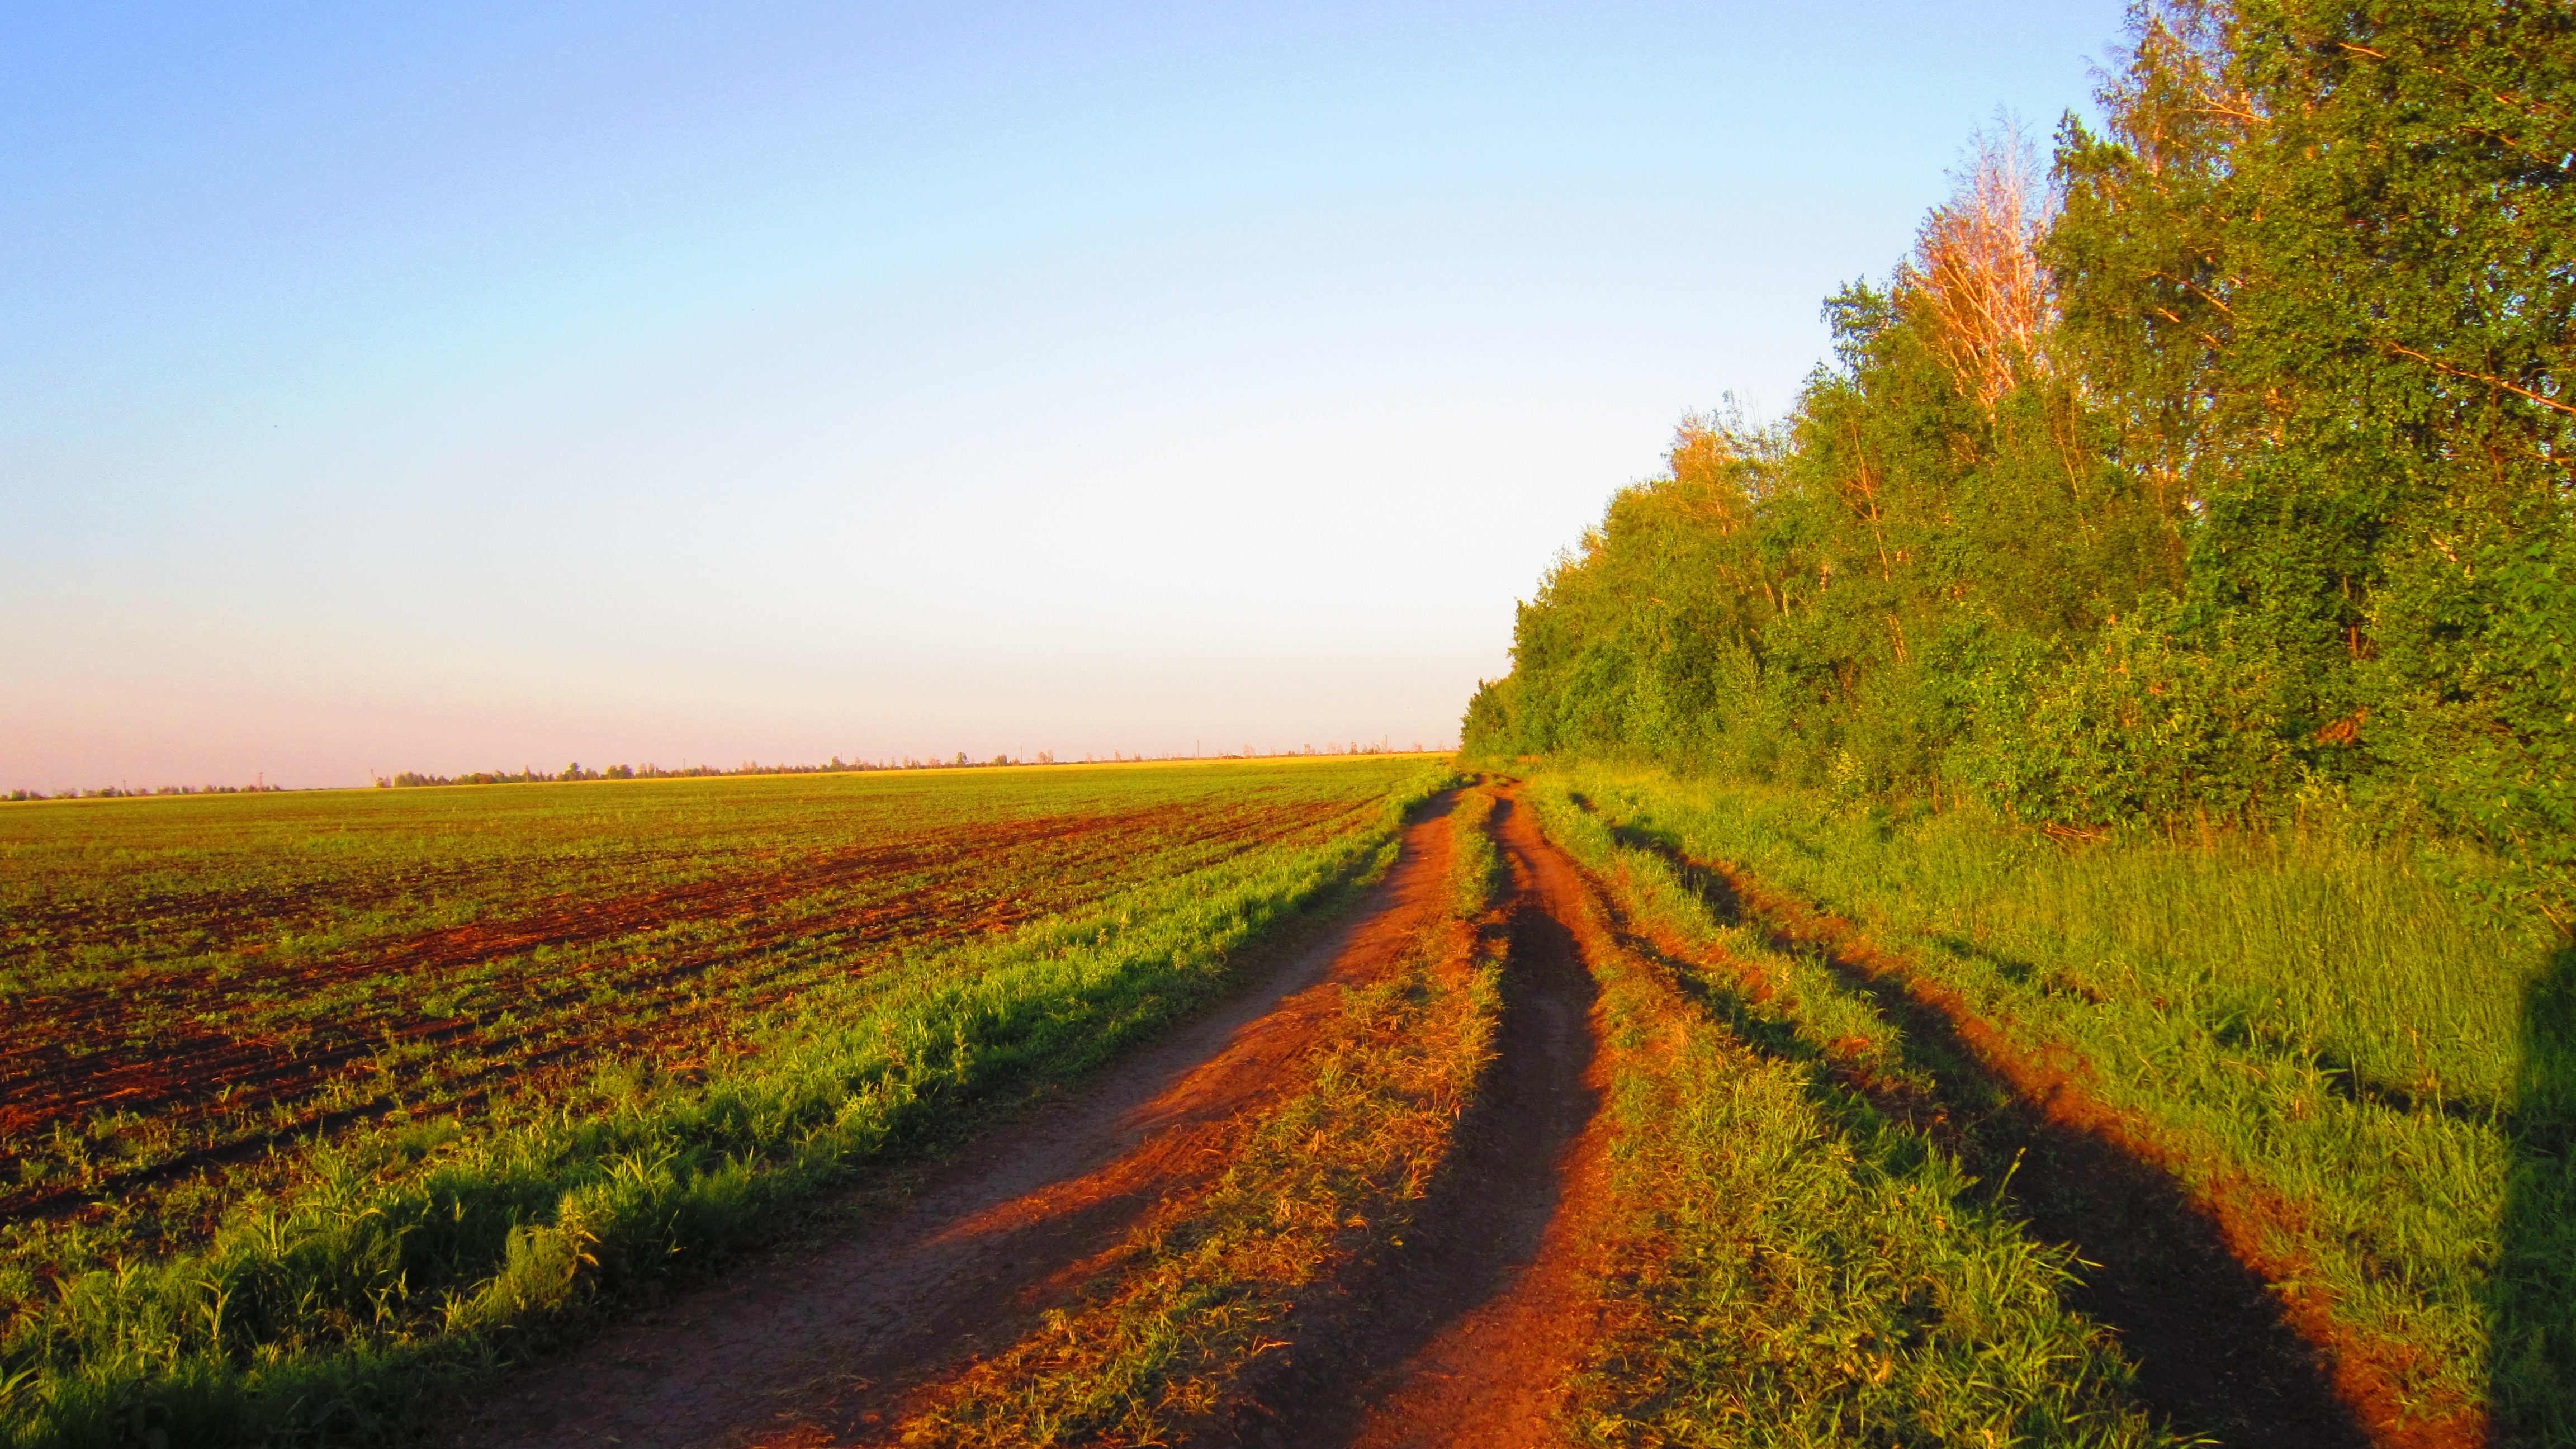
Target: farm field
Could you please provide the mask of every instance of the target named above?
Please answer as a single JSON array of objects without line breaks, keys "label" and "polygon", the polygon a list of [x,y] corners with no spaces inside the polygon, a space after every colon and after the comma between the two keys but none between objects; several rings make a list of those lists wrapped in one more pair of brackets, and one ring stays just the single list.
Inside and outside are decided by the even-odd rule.
[{"label": "farm field", "polygon": [[[1605,766],[1462,777],[1448,760],[1360,760],[227,798],[212,829],[162,801],[9,818],[24,874],[10,999],[58,1045],[11,1080],[14,1108],[96,1055],[97,1094],[20,1133],[12,1321],[0,1369],[14,1441],[519,1445],[1560,1444],[2471,1447],[2569,1442],[2568,952],[2420,857],[2311,834],[2064,843],[1957,814],[1890,819],[1821,794],[1696,784]],[[190,980],[257,1031],[149,1030],[112,1049],[55,1002],[141,1002],[115,1021],[185,1021]],[[127,902],[128,932],[93,930],[81,901]],[[231,1081],[280,1085],[229,1116]]]},{"label": "farm field", "polygon": [[[647,1198],[662,1256],[704,1250],[853,1160],[921,1138],[989,1092],[1059,1081],[1222,986],[1225,951],[1376,867],[1397,808],[1439,774],[1419,758],[894,773],[48,803],[0,809],[0,982],[11,1030],[0,1044],[0,1407],[19,1441],[115,1441],[107,1422],[139,1402],[213,1442],[262,1422],[261,1375],[343,1386],[433,1381],[476,1327],[534,1317],[557,1292],[549,1246],[590,1269],[619,1229],[607,1220],[545,1240],[529,1230],[570,1192],[610,1184]],[[684,1199],[705,1240],[671,1218]]]}]

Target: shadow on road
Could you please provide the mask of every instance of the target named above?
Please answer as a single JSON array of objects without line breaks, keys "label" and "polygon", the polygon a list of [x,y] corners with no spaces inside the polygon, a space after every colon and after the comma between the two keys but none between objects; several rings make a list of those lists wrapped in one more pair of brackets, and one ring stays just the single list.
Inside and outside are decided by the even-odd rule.
[{"label": "shadow on road", "polygon": [[1573,1148],[1600,1105],[1586,1079],[1596,1047],[1588,1026],[1596,989],[1571,929],[1548,910],[1535,879],[1535,868],[1503,832],[1515,802],[1500,800],[1492,820],[1514,880],[1502,1011],[1493,1061],[1476,1105],[1460,1128],[1460,1144],[1422,1202],[1401,1247],[1354,1273],[1343,1301],[1321,1305],[1289,1365],[1260,1387],[1255,1411],[1240,1427],[1243,1441],[1301,1447],[1350,1443],[1408,1363],[1463,1318],[1504,1295],[1534,1258],[1566,1194]]}]

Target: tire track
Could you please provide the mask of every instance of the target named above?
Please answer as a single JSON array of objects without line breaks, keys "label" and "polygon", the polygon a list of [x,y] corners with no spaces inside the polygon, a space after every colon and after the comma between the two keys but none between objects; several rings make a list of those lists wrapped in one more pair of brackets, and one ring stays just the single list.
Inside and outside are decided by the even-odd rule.
[{"label": "tire track", "polygon": [[1503,1017],[1483,1098],[1464,1123],[1450,1166],[1422,1206],[1411,1242],[1302,1332],[1292,1367],[1265,1386],[1243,1438],[1280,1446],[1514,1446],[1559,1443],[1556,1413],[1596,1319],[1587,1272],[1609,1194],[1604,1166],[1610,1127],[1604,1114],[1595,987],[1577,929],[1583,888],[1575,867],[1539,833],[1534,814],[1507,789],[1493,819],[1513,883]]}]

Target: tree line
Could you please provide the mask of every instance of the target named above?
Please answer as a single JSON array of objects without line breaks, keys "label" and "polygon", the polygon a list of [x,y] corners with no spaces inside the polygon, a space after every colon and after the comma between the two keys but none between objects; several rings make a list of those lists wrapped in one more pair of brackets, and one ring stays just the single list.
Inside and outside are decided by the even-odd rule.
[{"label": "tree line", "polygon": [[[906,756],[879,760],[846,760],[836,755],[826,764],[761,764],[750,761],[731,769],[705,765],[667,769],[651,764],[637,766],[620,764],[601,769],[586,768],[576,761],[553,773],[533,770],[472,772],[451,777],[407,771],[374,779],[377,788],[646,779],[664,779],[858,772],[883,770],[946,769],[1060,764],[1051,750],[1015,758],[1005,753],[977,761],[961,750],[951,758]],[[1240,754],[1196,755],[1112,752],[1111,762],[1177,761],[1195,759],[1248,759],[1266,756],[1246,744]],[[1383,740],[1375,743],[1351,741],[1343,745],[1303,746],[1303,755],[1329,754],[1374,755],[1392,753],[1392,746]],[[1295,756],[1300,750],[1282,750],[1277,755]],[[1084,763],[1097,763],[1092,755],[1085,754]]]},{"label": "tree line", "polygon": [[1470,751],[1625,758],[1884,798],[1981,802],[2021,820],[2071,830],[2201,820],[2261,825],[2325,808],[2377,828],[2473,839],[2513,863],[2511,891],[2564,923],[2576,884],[2576,553],[2571,553],[2576,262],[2576,10],[2516,0],[2179,0],[2134,11],[2122,62],[2101,92],[2105,129],[2064,120],[2044,165],[2008,126],[1984,136],[1892,275],[1847,286],[1824,304],[1836,344],[1783,419],[1756,426],[1732,411],[1683,419],[1664,476],[1624,489],[1517,613],[1511,674],[1479,687],[1464,722]]},{"label": "tree line", "polygon": [[[533,770],[468,772],[454,777],[408,771],[374,779],[377,788],[572,782],[611,780],[706,778],[860,772],[887,769],[953,768],[1014,763],[1006,754],[986,761],[970,761],[963,751],[953,759],[883,761],[845,760],[838,756],[819,764],[762,764],[749,761],[731,769],[703,764],[668,769],[651,763],[640,765],[619,764],[603,768],[587,768],[576,761],[555,772]],[[1052,763],[1052,756],[1042,754],[1038,762]]]},{"label": "tree line", "polygon": [[189,786],[171,785],[143,788],[116,786],[93,788],[68,787],[49,793],[41,790],[13,789],[2,798],[13,802],[55,799],[108,799],[207,794],[262,793],[283,791],[284,787],[274,787],[260,783],[250,786],[216,785]]},{"label": "tree line", "polygon": [[[647,779],[673,779],[1042,765],[1060,764],[1052,750],[1016,757],[1004,753],[977,761],[961,750],[952,757],[893,757],[876,760],[834,758],[821,764],[762,764],[751,761],[730,769],[708,765],[665,768],[651,763],[593,768],[574,762],[553,773],[525,767],[517,771],[479,771],[450,776],[410,771],[371,778],[374,788],[394,788]],[[50,793],[41,790],[13,789],[4,796],[7,801],[269,792],[285,789],[260,783],[252,786],[193,786],[66,788]],[[1174,761],[1193,759],[1244,759],[1301,754],[1300,749],[1261,752],[1246,744],[1240,754],[1193,755],[1112,752],[1112,762]],[[1394,752],[1389,742],[1352,742],[1345,745],[1303,746],[1303,755],[1382,754]],[[1097,762],[1088,753],[1083,763]]]}]

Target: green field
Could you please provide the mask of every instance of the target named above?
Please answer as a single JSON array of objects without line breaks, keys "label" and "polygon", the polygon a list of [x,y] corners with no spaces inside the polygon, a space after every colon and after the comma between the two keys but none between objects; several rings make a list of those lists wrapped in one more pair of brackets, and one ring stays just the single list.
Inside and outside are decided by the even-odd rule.
[{"label": "green field", "polygon": [[42,803],[0,807],[0,993],[13,1029],[1,1047],[0,1406],[14,1442],[122,1442],[140,1411],[201,1438],[256,1434],[338,1403],[353,1422],[379,1422],[440,1382],[484,1372],[499,1346],[758,1237],[766,1216],[878,1159],[945,1141],[980,1112],[1062,1083],[1226,986],[1228,951],[1380,867],[1403,809],[1446,776],[1417,757],[1349,760],[808,776]]}]

